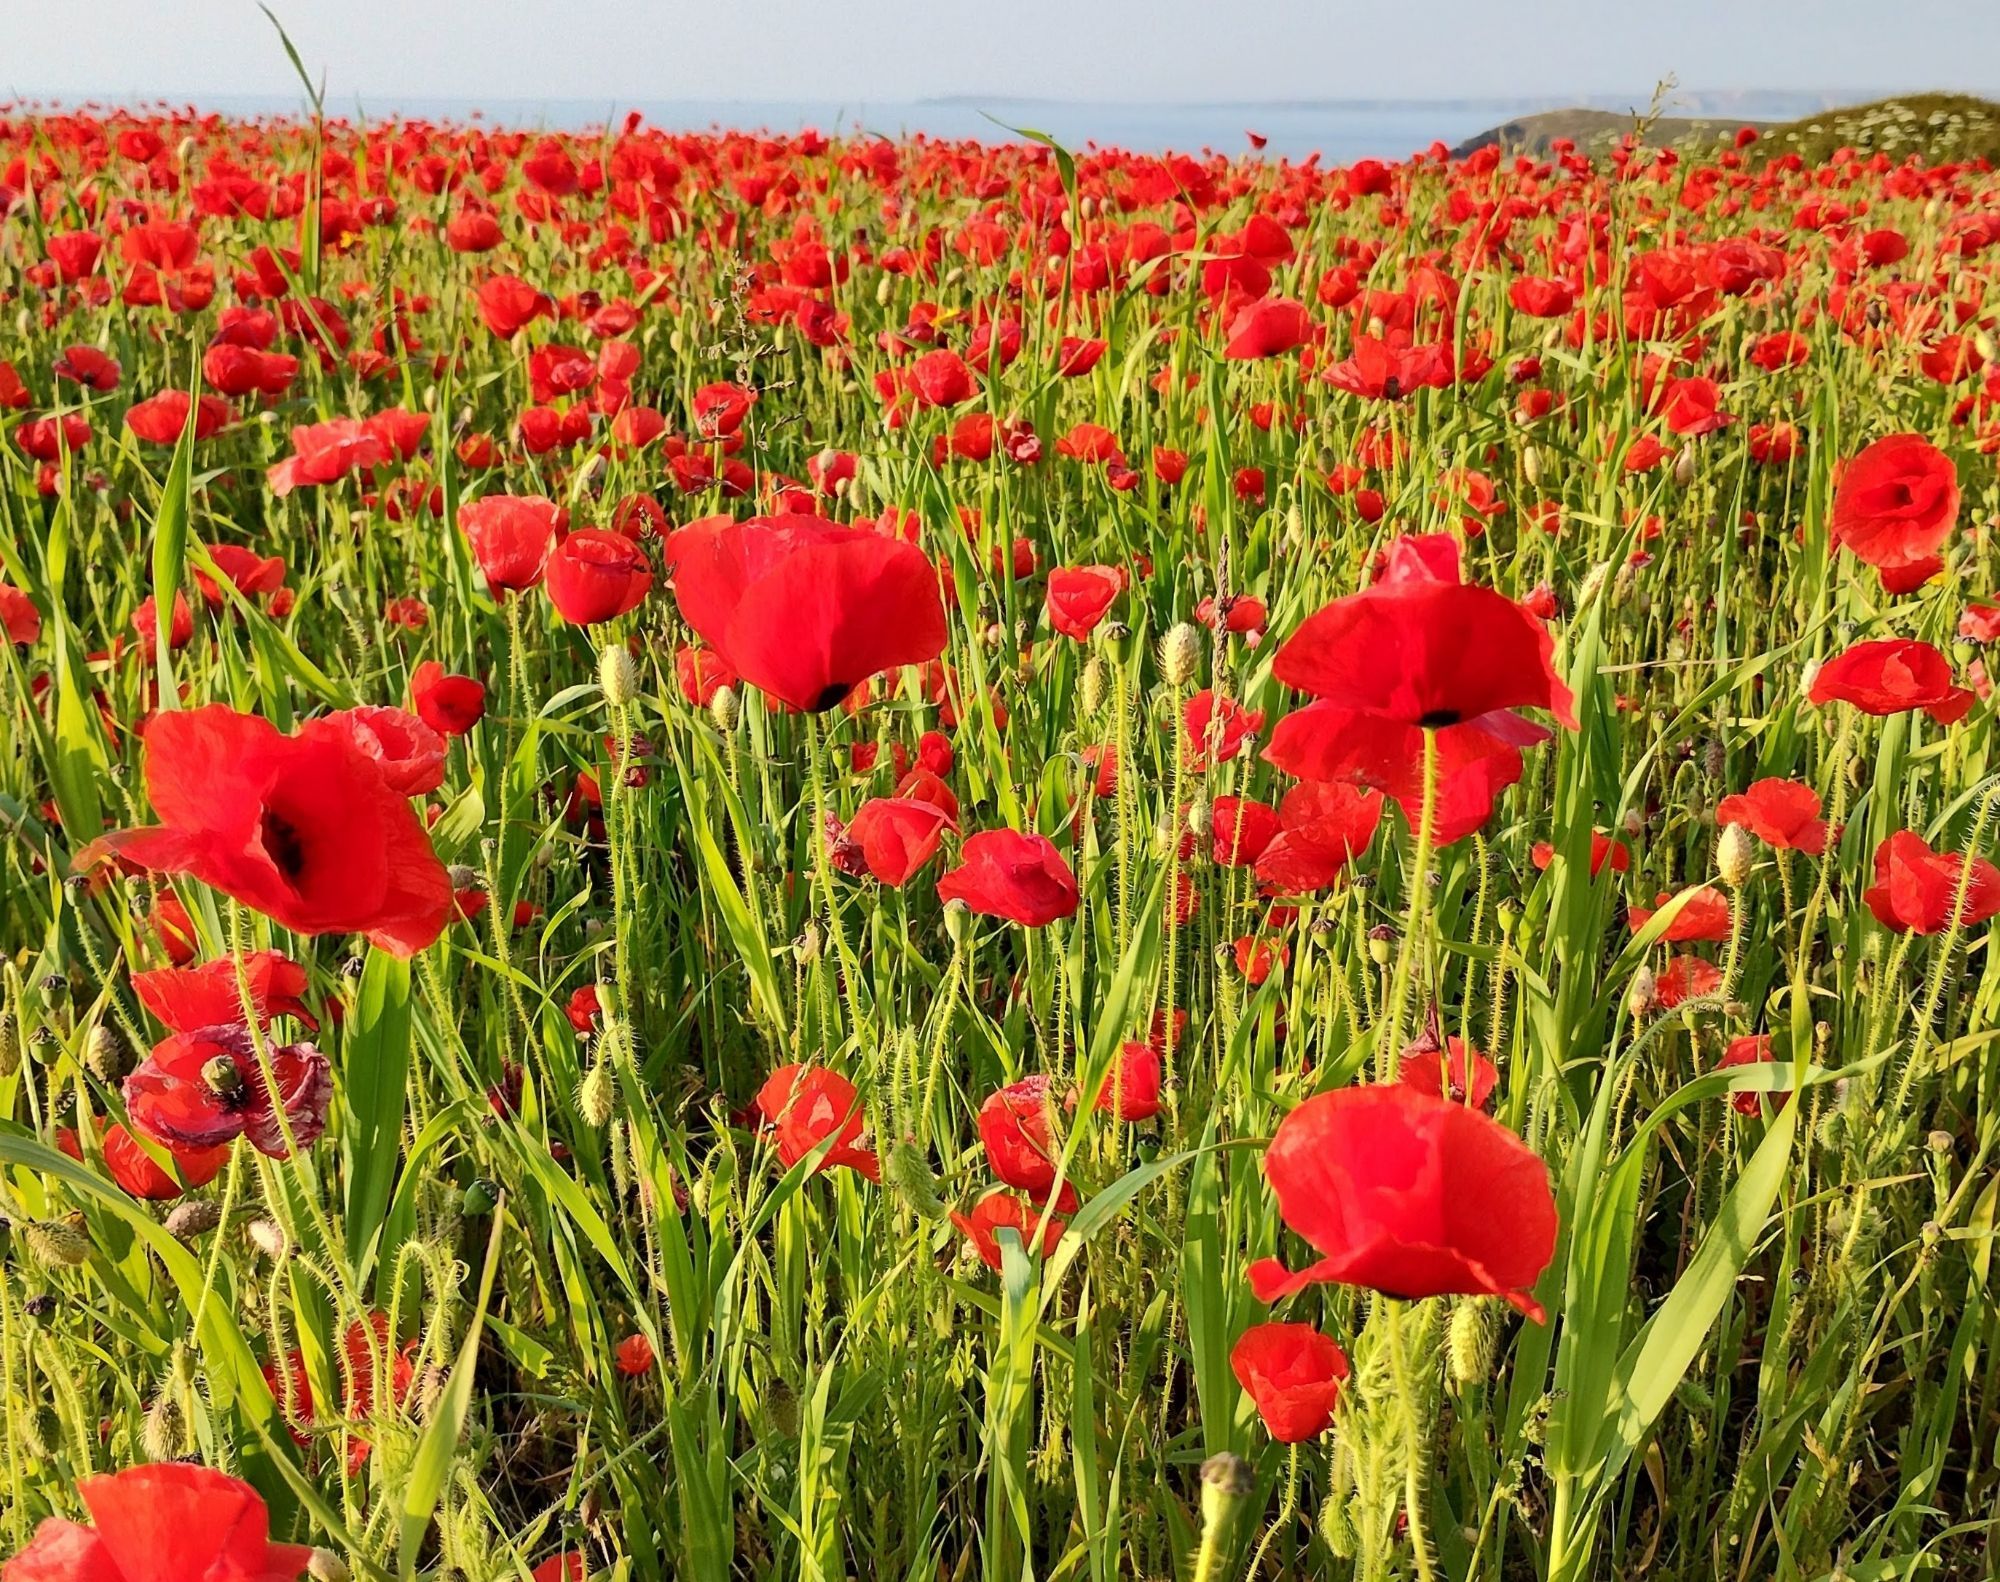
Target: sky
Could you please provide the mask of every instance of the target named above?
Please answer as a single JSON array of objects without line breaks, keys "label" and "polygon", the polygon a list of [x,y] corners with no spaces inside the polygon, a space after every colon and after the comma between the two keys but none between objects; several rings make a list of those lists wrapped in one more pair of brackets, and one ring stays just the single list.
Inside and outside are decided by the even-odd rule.
[{"label": "sky", "polygon": [[[897,101],[952,95],[1164,103],[1273,100],[1641,95],[1669,72],[1687,89],[1906,90],[1929,87],[2000,91],[2000,0],[655,0],[271,0],[309,67],[325,74],[330,109],[419,97],[480,101]],[[254,0],[0,0],[0,93],[190,98],[293,95],[297,79]]]}]

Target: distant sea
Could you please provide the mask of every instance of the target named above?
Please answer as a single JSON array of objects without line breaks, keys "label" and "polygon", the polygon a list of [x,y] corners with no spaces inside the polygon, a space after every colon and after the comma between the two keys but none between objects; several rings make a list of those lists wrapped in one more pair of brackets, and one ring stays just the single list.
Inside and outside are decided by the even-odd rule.
[{"label": "distant sea", "polygon": [[[859,130],[889,135],[920,133],[950,139],[1013,140],[1009,128],[1038,130],[1077,151],[1093,145],[1147,152],[1246,152],[1250,131],[1266,138],[1266,155],[1302,159],[1316,152],[1335,166],[1366,157],[1400,160],[1437,142],[1454,145],[1496,125],[1536,111],[1583,106],[1619,112],[1645,107],[1646,95],[1575,98],[1192,103],[1086,102],[965,97],[896,101],[478,100],[414,96],[327,102],[329,115],[374,120],[402,117],[461,122],[474,118],[502,126],[578,130],[612,123],[635,109],[653,126],[678,132],[720,128],[788,133],[811,127],[829,134]],[[1667,113],[1765,120],[1788,119],[1874,96],[1863,90],[1819,93],[1775,92],[1681,93],[1668,102]],[[193,101],[198,108],[239,116],[300,113],[298,97],[215,95]],[[94,102],[100,105],[179,103],[141,94],[112,94]]]}]

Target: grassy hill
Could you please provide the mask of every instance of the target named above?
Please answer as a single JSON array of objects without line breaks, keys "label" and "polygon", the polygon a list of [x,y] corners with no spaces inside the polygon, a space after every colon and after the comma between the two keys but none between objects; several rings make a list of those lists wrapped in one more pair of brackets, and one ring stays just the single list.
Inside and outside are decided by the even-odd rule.
[{"label": "grassy hill", "polygon": [[[1547,153],[1555,140],[1565,138],[1586,151],[1601,152],[1635,127],[1638,118],[1633,114],[1593,109],[1565,109],[1525,115],[1488,130],[1460,145],[1454,152],[1458,157],[1495,143],[1512,152]],[[1661,117],[1652,122],[1647,139],[1654,144],[1712,142],[1731,139],[1743,125],[1763,127],[1758,121],[1726,117]]]}]

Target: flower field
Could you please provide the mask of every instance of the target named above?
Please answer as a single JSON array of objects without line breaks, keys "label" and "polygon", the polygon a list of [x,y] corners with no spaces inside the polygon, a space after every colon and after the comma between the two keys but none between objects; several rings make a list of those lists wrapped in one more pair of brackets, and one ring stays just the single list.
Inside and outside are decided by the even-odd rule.
[{"label": "flower field", "polygon": [[1356,164],[842,137],[601,131],[0,111],[0,731],[0,1542],[5,1582],[694,1579],[1877,1579],[1987,1576],[2000,1498],[2000,1326],[1991,1279],[2000,1140],[1994,702],[2000,179],[1980,163],[1733,145]]}]

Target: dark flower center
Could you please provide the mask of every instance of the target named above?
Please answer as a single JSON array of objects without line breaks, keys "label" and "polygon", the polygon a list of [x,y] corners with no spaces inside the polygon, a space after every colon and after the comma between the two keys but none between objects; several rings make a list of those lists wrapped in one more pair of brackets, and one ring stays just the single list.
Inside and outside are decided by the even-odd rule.
[{"label": "dark flower center", "polygon": [[825,687],[815,700],[810,711],[816,713],[823,712],[836,706],[853,690],[853,683],[835,682]]},{"label": "dark flower center", "polygon": [[260,820],[260,839],[267,854],[286,880],[296,882],[306,868],[306,844],[295,826],[275,811],[266,808]]},{"label": "dark flower center", "polygon": [[1461,717],[1460,711],[1453,709],[1438,709],[1426,713],[1419,718],[1417,722],[1420,727],[1434,729],[1450,726],[1459,722]]}]

